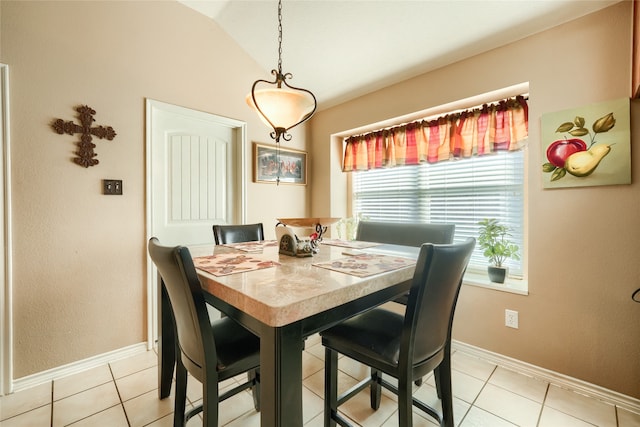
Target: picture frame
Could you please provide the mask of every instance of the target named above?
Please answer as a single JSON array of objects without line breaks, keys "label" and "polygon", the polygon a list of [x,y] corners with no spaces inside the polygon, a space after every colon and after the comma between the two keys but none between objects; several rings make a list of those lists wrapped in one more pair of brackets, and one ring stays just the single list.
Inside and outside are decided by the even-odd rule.
[{"label": "picture frame", "polygon": [[541,115],[542,160],[543,189],[631,184],[630,98],[623,98]]},{"label": "picture frame", "polygon": [[283,148],[279,146],[253,142],[253,180],[257,183],[277,183],[279,177],[279,183],[284,184],[303,185],[307,185],[307,154],[305,151],[287,148]]}]

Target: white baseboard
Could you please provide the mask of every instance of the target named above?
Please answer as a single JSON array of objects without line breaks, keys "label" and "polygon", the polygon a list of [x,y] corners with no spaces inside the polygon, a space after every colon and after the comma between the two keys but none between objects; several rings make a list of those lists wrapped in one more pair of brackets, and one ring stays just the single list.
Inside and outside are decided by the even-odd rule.
[{"label": "white baseboard", "polygon": [[20,391],[38,385],[74,374],[125,358],[148,351],[146,343],[140,343],[82,360],[17,379],[12,382],[12,389],[9,393]]},{"label": "white baseboard", "polygon": [[[640,413],[640,400],[572,377],[543,368],[471,345],[453,340],[452,348],[478,358],[522,373],[548,382],[557,386],[574,391],[587,396],[592,397],[635,413]],[[134,345],[93,357],[14,380],[12,393],[22,390],[47,382],[55,380],[121,359],[133,356],[148,351],[145,342]]]},{"label": "white baseboard", "polygon": [[640,400],[566,375],[543,368],[515,359],[477,347],[454,340],[452,342],[452,348],[463,352],[470,355],[487,361],[497,365],[502,366],[545,381],[562,388],[571,390],[584,395],[594,398],[630,411],[636,413],[640,413]]}]

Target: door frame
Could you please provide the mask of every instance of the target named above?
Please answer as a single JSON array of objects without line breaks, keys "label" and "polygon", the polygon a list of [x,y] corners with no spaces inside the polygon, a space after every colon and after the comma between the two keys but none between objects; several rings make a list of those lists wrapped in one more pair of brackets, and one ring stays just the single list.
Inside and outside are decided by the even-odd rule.
[{"label": "door frame", "polygon": [[145,104],[146,174],[146,230],[145,249],[147,269],[147,345],[148,349],[153,349],[158,334],[157,301],[158,296],[155,284],[156,270],[146,251],[146,242],[154,235],[153,224],[153,194],[154,188],[152,164],[154,144],[152,140],[153,132],[152,112],[155,108],[171,113],[189,116],[233,128],[235,135],[234,144],[236,144],[234,158],[235,173],[232,177],[233,181],[234,207],[234,220],[244,224],[246,216],[246,175],[245,171],[246,159],[246,122],[155,100],[146,97]]},{"label": "door frame", "polygon": [[0,230],[0,240],[4,241],[0,252],[0,337],[0,396],[13,392],[13,334],[12,311],[12,271],[11,210],[11,179],[10,156],[9,85],[9,67],[5,64],[0,64],[0,209],[0,222],[2,226]]}]

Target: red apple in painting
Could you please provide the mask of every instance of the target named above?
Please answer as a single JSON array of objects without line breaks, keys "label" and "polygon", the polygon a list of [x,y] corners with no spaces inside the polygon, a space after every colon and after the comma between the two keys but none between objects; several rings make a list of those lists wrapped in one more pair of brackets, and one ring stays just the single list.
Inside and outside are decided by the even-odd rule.
[{"label": "red apple in painting", "polygon": [[557,140],[550,144],[546,152],[547,158],[549,162],[558,168],[564,168],[565,163],[569,156],[577,152],[586,151],[587,147],[586,143],[580,139],[574,138],[572,139]]}]

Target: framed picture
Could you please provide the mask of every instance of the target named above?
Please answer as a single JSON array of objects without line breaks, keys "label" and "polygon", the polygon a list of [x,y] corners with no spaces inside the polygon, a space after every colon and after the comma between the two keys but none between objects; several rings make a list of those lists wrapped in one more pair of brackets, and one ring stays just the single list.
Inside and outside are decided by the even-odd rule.
[{"label": "framed picture", "polygon": [[269,145],[253,142],[253,170],[254,182],[269,183],[276,183],[279,176],[280,183],[289,184],[306,185],[307,181],[307,153],[303,151],[279,147],[273,145]]},{"label": "framed picture", "polygon": [[542,163],[543,188],[561,188],[627,184],[631,184],[630,116],[630,102],[628,98],[624,98],[551,113],[543,114],[541,120],[542,142]]}]

